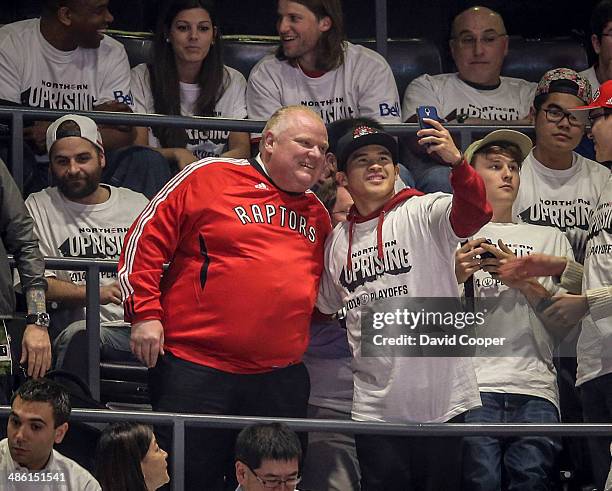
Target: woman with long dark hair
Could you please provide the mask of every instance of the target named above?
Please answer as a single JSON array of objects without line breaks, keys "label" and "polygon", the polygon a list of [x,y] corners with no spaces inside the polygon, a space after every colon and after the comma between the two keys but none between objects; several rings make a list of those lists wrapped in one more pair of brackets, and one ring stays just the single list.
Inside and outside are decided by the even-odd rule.
[{"label": "woman with long dark hair", "polygon": [[110,425],[103,431],[98,444],[96,460],[96,477],[103,491],[155,491],[169,481],[166,458],[168,454],[158,446],[151,427],[142,424],[129,422],[121,422]]},{"label": "woman with long dark hair", "polygon": [[[214,116],[238,119],[247,118],[245,97],[246,82],[242,74],[230,67],[223,65],[221,52],[222,42],[213,4],[210,0],[170,0],[160,15],[154,40],[152,63],[138,65],[132,69],[132,88],[136,112],[191,116]],[[212,130],[158,127],[154,128],[137,128],[136,144],[154,147],[167,158],[177,163],[179,168],[199,158],[221,156],[235,158],[244,158],[250,156],[249,133]]]}]

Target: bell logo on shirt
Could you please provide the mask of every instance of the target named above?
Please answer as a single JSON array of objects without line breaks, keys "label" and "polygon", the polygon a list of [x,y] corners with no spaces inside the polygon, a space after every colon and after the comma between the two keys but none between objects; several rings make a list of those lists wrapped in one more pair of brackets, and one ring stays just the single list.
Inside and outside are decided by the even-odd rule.
[{"label": "bell logo on shirt", "polygon": [[123,94],[123,91],[119,90],[117,90],[112,93],[114,97],[117,102],[124,103],[130,106],[133,106],[133,97],[131,93],[131,92],[127,94]]},{"label": "bell logo on shirt", "polygon": [[379,104],[380,116],[384,117],[387,116],[399,117],[400,115],[400,107],[398,102],[397,102],[391,106],[387,103],[383,103]]}]

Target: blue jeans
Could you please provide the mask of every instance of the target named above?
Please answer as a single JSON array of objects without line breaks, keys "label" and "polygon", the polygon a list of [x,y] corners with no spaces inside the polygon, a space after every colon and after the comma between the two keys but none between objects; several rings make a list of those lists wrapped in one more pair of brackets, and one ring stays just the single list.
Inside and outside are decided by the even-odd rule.
[{"label": "blue jeans", "polygon": [[[463,489],[474,491],[497,491],[501,489],[532,491],[551,489],[555,460],[560,448],[559,442],[547,437],[464,437],[463,468]],[[559,419],[557,408],[549,401],[539,397],[517,394],[481,392],[482,407],[468,411],[465,417],[465,423],[558,423]]]},{"label": "blue jeans", "polygon": [[[62,330],[53,343],[53,353],[55,362],[52,368],[67,370],[79,376],[84,380],[88,380],[89,367],[87,354],[86,320],[79,320],[72,323]],[[102,360],[138,362],[130,349],[130,340],[131,330],[130,325],[122,327],[117,326],[110,327],[100,326],[100,354]]]}]

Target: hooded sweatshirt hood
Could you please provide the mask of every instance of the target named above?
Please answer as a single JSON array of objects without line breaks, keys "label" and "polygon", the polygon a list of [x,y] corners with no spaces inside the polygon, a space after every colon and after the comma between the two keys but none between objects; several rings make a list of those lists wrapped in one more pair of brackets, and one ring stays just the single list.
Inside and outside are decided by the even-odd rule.
[{"label": "hooded sweatshirt hood", "polygon": [[368,215],[364,216],[360,215],[355,205],[350,208],[347,220],[349,223],[349,232],[347,258],[346,262],[348,271],[352,270],[352,263],[351,258],[353,237],[354,227],[355,223],[362,223],[378,217],[377,230],[377,243],[378,259],[384,259],[384,243],[382,239],[382,229],[386,213],[390,210],[394,208],[399,204],[406,201],[411,198],[417,196],[423,196],[424,193],[413,188],[404,188],[387,201],[382,207]]}]

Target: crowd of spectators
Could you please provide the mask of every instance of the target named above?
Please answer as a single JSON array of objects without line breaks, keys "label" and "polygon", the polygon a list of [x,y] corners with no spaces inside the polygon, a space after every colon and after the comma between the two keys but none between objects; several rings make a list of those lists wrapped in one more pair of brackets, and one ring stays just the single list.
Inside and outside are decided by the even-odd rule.
[{"label": "crowd of spectators", "polygon": [[[277,0],[279,47],[256,63],[247,78],[223,62],[221,30],[212,0],[169,0],[158,18],[151,61],[131,68],[123,45],[104,33],[113,20],[107,0],[44,0],[41,17],[0,26],[0,105],[72,111],[96,111],[267,120],[261,133],[162,126],[99,125],[87,117],[70,113],[53,121],[36,121],[24,127],[24,198],[0,160],[0,370],[4,397],[13,403],[1,463],[5,472],[70,472],[71,489],[137,489],[156,489],[169,482],[165,450],[171,447],[171,431],[132,424],[110,425],[100,438],[96,479],[54,449],[68,430],[69,405],[60,387],[39,380],[52,366],[88,378],[84,314],[86,292],[84,272],[44,270],[42,256],[119,259],[118,273],[100,273],[100,354],[147,366],[153,411],[211,414],[334,419],[398,423],[459,422],[612,422],[611,220],[612,100],[612,0],[601,0],[593,11],[591,26],[595,65],[579,73],[563,66],[547,71],[538,83],[500,75],[510,39],[501,15],[487,7],[470,7],[453,18],[449,46],[457,72],[417,76],[400,95],[390,65],[379,53],[346,40],[340,0]],[[442,438],[328,434],[294,434],[284,425],[257,425],[240,432],[195,428],[185,436],[186,489],[239,490],[301,486],[305,489],[552,489],[560,460],[561,440],[550,438]],[[486,317],[509,352],[483,351],[470,358],[445,351],[409,357],[387,347],[373,352],[366,326],[371,309],[413,305],[412,298],[438,298],[496,300]],[[585,484],[607,490],[611,437],[590,440],[586,458],[593,469],[579,469]],[[510,129],[493,131],[461,152],[444,123],[533,127],[534,139]],[[440,119],[425,119],[419,131],[398,143],[381,125],[417,121],[417,106],[435,106]],[[20,351],[11,342],[5,325],[15,312],[14,291],[24,293],[27,313]],[[12,395],[8,375],[21,365],[32,378]],[[11,277],[6,252],[15,255],[16,273]],[[566,346],[574,346],[578,356],[565,356]]]}]

